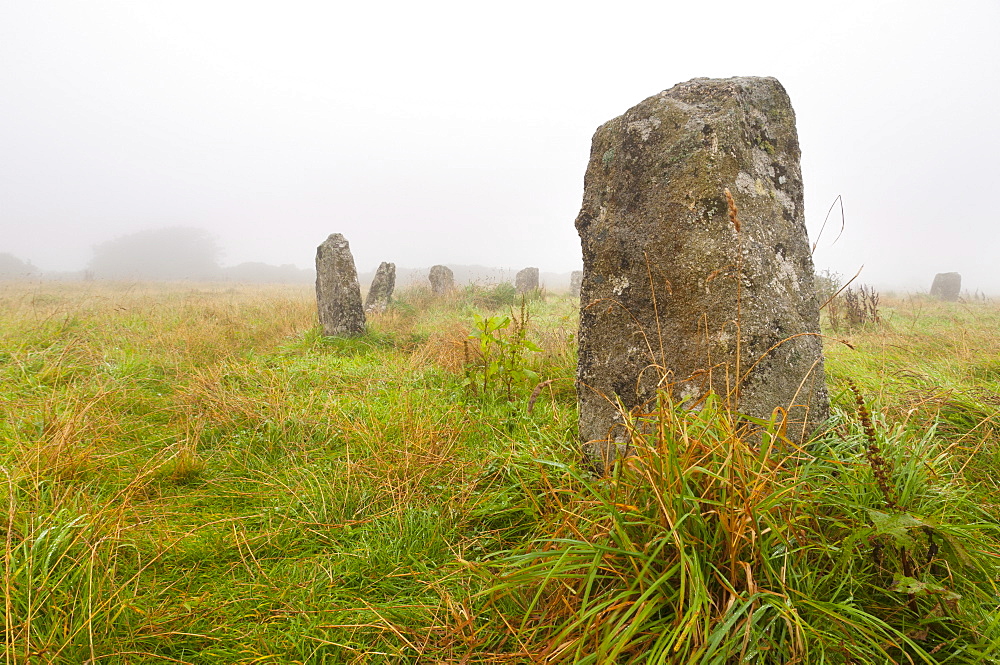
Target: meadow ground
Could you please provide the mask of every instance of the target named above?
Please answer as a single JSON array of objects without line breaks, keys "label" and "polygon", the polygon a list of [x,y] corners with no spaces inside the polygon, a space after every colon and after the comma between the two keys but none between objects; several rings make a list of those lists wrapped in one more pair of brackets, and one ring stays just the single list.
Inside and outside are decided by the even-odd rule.
[{"label": "meadow ground", "polygon": [[312,288],[182,284],[0,283],[0,518],[4,663],[770,663],[997,662],[1000,658],[1000,505],[1000,307],[991,302],[944,304],[919,296],[882,299],[880,322],[826,329],[827,377],[834,409],[828,432],[801,451],[782,441],[780,422],[760,422],[752,445],[739,436],[747,422],[709,400],[697,410],[663,401],[636,419],[633,436],[641,454],[604,480],[590,477],[576,455],[574,371],[577,300],[538,293],[522,307],[507,287],[470,287],[443,301],[411,288],[357,339],[324,339],[318,332]]}]

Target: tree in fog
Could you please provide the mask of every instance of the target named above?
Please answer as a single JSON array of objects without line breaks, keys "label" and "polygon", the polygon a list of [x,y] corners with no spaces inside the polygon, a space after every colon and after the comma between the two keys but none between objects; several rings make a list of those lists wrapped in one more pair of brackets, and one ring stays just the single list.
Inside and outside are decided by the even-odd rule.
[{"label": "tree in fog", "polygon": [[88,269],[95,277],[104,279],[197,280],[217,279],[219,272],[218,257],[220,250],[216,240],[202,229],[187,227],[173,227],[142,231],[121,237],[96,246]]},{"label": "tree in fog", "polygon": [[8,253],[0,253],[0,279],[13,279],[26,278],[38,272],[29,262],[26,262]]}]

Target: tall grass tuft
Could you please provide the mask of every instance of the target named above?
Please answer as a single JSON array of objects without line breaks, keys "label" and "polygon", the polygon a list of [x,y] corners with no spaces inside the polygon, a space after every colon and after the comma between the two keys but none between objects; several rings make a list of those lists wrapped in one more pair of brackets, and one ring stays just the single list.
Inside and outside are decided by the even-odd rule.
[{"label": "tall grass tuft", "polygon": [[[909,489],[913,507],[933,512],[886,515],[883,491],[866,491],[864,449],[830,437],[814,442],[811,452],[795,448],[783,435],[781,418],[766,423],[727,411],[723,400],[711,394],[698,408],[673,403],[664,391],[655,411],[631,419],[629,429],[637,456],[619,465],[612,478],[592,481],[573,473],[546,535],[496,560],[501,573],[493,591],[496,603],[517,607],[513,633],[537,661],[576,663],[813,663],[978,662],[1000,636],[994,619],[997,533],[960,491],[951,492],[945,484],[930,488],[918,464],[898,469],[897,482],[924,486]],[[891,553],[878,540],[907,541]],[[924,559],[917,564],[918,538],[922,539]],[[914,451],[926,463],[931,450]],[[757,437],[746,436],[748,425],[758,429]]]}]

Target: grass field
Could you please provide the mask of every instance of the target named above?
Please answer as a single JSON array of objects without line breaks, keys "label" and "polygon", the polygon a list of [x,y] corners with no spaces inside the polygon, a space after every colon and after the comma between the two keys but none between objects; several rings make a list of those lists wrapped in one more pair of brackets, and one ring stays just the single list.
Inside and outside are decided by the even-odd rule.
[{"label": "grass field", "polygon": [[1000,662],[1000,487],[1000,307],[990,301],[950,305],[921,297],[883,298],[880,322],[826,331],[827,377],[834,406],[829,431],[804,450],[792,450],[781,440],[780,423],[760,423],[763,441],[741,442],[740,420],[710,401],[697,411],[663,401],[634,428],[641,454],[604,480],[590,477],[576,456],[574,370],[578,302],[565,296],[540,295],[519,308],[508,288],[469,288],[441,301],[420,290],[407,291],[357,339],[324,339],[318,332],[312,288],[188,284],[0,283],[0,522],[4,663],[889,663]]}]

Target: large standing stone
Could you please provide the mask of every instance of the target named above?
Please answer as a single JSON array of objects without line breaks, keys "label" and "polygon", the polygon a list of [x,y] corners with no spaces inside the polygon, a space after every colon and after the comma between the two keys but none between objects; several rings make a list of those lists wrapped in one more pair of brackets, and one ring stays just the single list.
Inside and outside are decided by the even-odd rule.
[{"label": "large standing stone", "polygon": [[454,275],[451,269],[443,265],[436,265],[431,267],[429,274],[429,280],[431,284],[432,292],[436,295],[443,295],[451,292],[454,288]]},{"label": "large standing stone", "polygon": [[365,327],[365,317],[361,301],[360,289],[355,265],[348,242],[341,233],[333,233],[318,247],[316,257],[316,288],[319,319],[325,336],[353,336],[363,334]]},{"label": "large standing stone", "polygon": [[572,271],[570,279],[570,295],[578,297],[580,294],[583,276],[583,271]]},{"label": "large standing stone", "polygon": [[[803,188],[794,113],[785,90],[775,78],[747,78],[695,79],[655,95],[598,128],[593,140],[582,207],[576,221],[584,258],[577,381],[580,407],[580,437],[585,442],[625,440],[617,401],[627,409],[653,409],[658,387],[669,386],[674,398],[695,401],[711,390],[727,399],[734,411],[767,419],[778,406],[788,410],[788,437],[799,443],[829,416],[812,263],[803,214]],[[728,187],[738,208],[739,227],[729,218],[725,191]],[[610,443],[591,443],[587,450],[614,451]]]},{"label": "large standing stone", "polygon": [[953,302],[959,299],[961,288],[961,277],[960,273],[954,272],[936,274],[932,284],[930,294],[942,300]]},{"label": "large standing stone", "polygon": [[383,312],[388,308],[394,288],[395,282],[396,268],[394,263],[382,262],[377,269],[365,300],[365,313],[378,313]]},{"label": "large standing stone", "polygon": [[528,267],[521,270],[516,274],[515,281],[515,285],[517,293],[524,294],[531,292],[539,288],[539,269],[536,267]]}]

